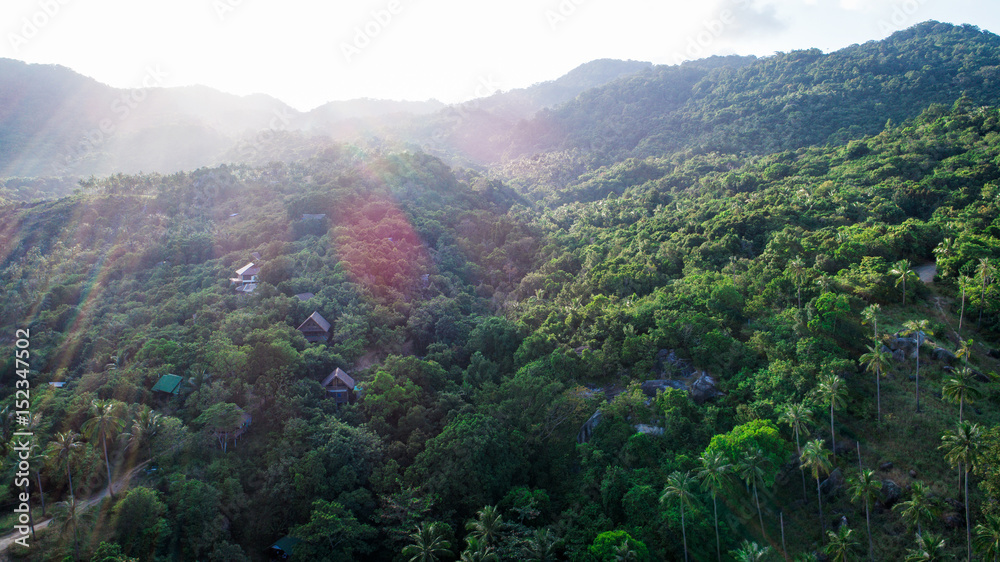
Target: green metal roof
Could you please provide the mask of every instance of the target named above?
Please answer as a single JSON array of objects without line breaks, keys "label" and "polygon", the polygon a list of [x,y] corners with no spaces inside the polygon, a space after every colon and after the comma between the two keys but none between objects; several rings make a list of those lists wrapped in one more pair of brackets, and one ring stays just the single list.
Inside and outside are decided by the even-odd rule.
[{"label": "green metal roof", "polygon": [[285,536],[274,543],[270,548],[282,551],[290,555],[295,544],[301,541],[299,539],[288,536]]},{"label": "green metal roof", "polygon": [[152,389],[152,391],[159,391],[171,394],[179,394],[182,380],[182,377],[174,374],[169,374],[162,376]]}]

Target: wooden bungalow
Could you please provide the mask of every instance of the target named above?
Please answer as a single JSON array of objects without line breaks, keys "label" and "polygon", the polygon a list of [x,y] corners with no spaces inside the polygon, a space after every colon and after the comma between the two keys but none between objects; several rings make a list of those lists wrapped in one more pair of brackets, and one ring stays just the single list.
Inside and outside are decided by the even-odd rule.
[{"label": "wooden bungalow", "polygon": [[236,271],[236,277],[229,280],[237,285],[236,290],[240,292],[250,293],[256,288],[259,282],[259,276],[261,269],[255,262],[251,262]]},{"label": "wooden bungalow", "polygon": [[329,339],[330,334],[331,324],[316,311],[314,311],[297,329],[305,336],[306,340],[312,343],[325,342]]},{"label": "wooden bungalow", "polygon": [[352,402],[355,396],[355,390],[356,384],[353,378],[341,369],[337,367],[333,372],[324,379],[321,384],[327,392],[329,396],[332,396],[338,404],[342,404]]}]

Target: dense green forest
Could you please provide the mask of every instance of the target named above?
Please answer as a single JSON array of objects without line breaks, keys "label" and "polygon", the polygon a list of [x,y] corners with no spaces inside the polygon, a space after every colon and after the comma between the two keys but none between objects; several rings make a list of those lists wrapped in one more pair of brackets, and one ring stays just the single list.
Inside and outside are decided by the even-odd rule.
[{"label": "dense green forest", "polygon": [[[1000,559],[1000,109],[995,102],[999,37],[988,33],[930,22],[873,43],[826,55],[796,52],[758,60],[732,59],[626,77],[538,117],[575,121],[549,152],[478,170],[454,167],[414,146],[310,140],[288,133],[258,144],[251,162],[170,174],[115,175],[85,179],[70,196],[38,202],[20,194],[0,204],[0,374],[3,378],[4,483],[18,480],[18,431],[32,430],[31,501],[35,522],[53,517],[28,550],[12,545],[7,554],[24,560],[266,560],[278,540],[296,560],[899,560]],[[664,108],[633,107],[654,130],[635,130],[631,112],[600,109],[625,98],[599,93],[670,73],[690,73],[698,81],[747,72],[757,86],[700,108],[705,128],[665,138],[655,116],[672,119]],[[320,382],[339,367],[357,383],[351,403],[337,404]],[[329,322],[329,341],[310,344],[297,328],[315,311]],[[0,193],[66,189],[59,179],[8,180]],[[12,530],[19,487],[0,487],[1,527]],[[250,261],[261,267],[253,292],[237,291],[232,279]],[[20,348],[28,349],[30,398],[16,395]],[[639,135],[612,147],[605,127],[613,124]],[[928,80],[940,93],[931,100],[908,93]],[[155,392],[167,374],[181,377],[177,392]],[[656,103],[674,103],[665,86]]]}]

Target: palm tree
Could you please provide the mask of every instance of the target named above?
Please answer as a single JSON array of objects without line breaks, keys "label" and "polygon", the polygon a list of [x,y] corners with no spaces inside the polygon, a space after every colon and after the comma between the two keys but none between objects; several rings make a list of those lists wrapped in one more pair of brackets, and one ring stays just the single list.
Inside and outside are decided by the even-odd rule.
[{"label": "palm tree", "polygon": [[614,562],[637,562],[638,558],[638,554],[632,547],[629,540],[627,538],[623,543],[614,548]]},{"label": "palm tree", "polygon": [[758,494],[758,482],[763,480],[764,470],[769,461],[764,454],[762,449],[757,449],[745,452],[736,468],[742,480],[748,485],[752,485],[761,528],[762,534],[766,535],[766,530],[763,523]]},{"label": "palm tree", "polygon": [[52,442],[50,442],[46,450],[47,456],[59,462],[64,460],[66,467],[66,472],[70,489],[70,497],[74,496],[72,477],[70,464],[72,460],[78,452],[82,444],[79,440],[80,435],[72,431],[57,433]]},{"label": "palm tree", "polygon": [[918,534],[922,534],[922,523],[931,521],[935,518],[934,508],[929,493],[928,487],[920,481],[916,481],[912,483],[911,492],[911,496],[909,500],[897,504],[894,509],[898,509],[905,522],[911,527],[916,526]]},{"label": "palm tree", "polygon": [[53,505],[53,521],[60,522],[61,532],[65,532],[71,525],[74,532],[74,555],[75,560],[79,560],[78,531],[78,522],[80,514],[75,496],[71,495],[68,500],[59,502]]},{"label": "palm tree", "polygon": [[[808,426],[814,422],[811,411],[806,406],[804,402],[797,404],[789,404],[781,413],[779,417],[779,422],[788,424],[793,431],[795,438],[797,453],[801,460],[802,450],[800,444],[800,435],[808,435]],[[800,463],[800,472],[802,479],[804,498],[807,497],[805,478],[805,473]]]},{"label": "palm tree", "polygon": [[974,546],[977,553],[981,554],[986,561],[991,562],[1000,562],[1000,516],[994,515],[986,514],[984,523],[978,524],[975,528]]},{"label": "palm tree", "polygon": [[945,399],[954,403],[959,403],[960,407],[959,416],[959,422],[963,422],[963,415],[964,403],[972,403],[983,396],[982,392],[974,386],[974,377],[971,370],[967,367],[963,367],[956,372],[955,376],[946,381],[942,388],[942,394]]},{"label": "palm tree", "polygon": [[801,286],[805,278],[806,268],[804,260],[800,257],[797,257],[793,260],[789,261],[788,265],[796,284],[797,288],[798,309],[802,310],[801,299]]},{"label": "palm tree", "polygon": [[556,560],[556,547],[557,543],[556,538],[550,529],[537,529],[533,538],[529,539],[522,548],[521,557],[529,562],[552,562]]},{"label": "palm tree", "polygon": [[731,552],[738,562],[762,562],[770,552],[770,546],[763,547],[757,543],[744,540],[740,545],[739,549]]},{"label": "palm tree", "polygon": [[715,516],[715,529],[718,559],[721,562],[721,548],[718,525],[717,495],[725,488],[733,468],[722,451],[714,450],[705,454],[699,459],[702,463],[702,467],[697,476],[703,487],[711,491]]},{"label": "palm tree", "polygon": [[868,469],[861,471],[859,478],[851,480],[849,491],[852,501],[857,502],[863,501],[865,507],[868,539],[869,545],[869,557],[873,561],[873,548],[870,524],[870,504],[877,500],[879,491],[882,487],[882,483],[875,475],[875,470]]},{"label": "palm tree", "polygon": [[92,444],[99,441],[102,445],[106,464],[110,496],[114,498],[113,485],[107,448],[107,441],[112,439],[123,429],[125,422],[121,415],[121,403],[111,400],[105,400],[95,399],[92,403],[92,409],[93,417],[84,422],[82,429],[83,433]]},{"label": "palm tree", "polygon": [[825,522],[823,517],[820,484],[820,475],[829,473],[832,468],[832,463],[830,459],[831,452],[823,448],[823,441],[818,439],[807,442],[802,452],[802,465],[809,468],[816,481],[817,489],[817,496],[819,503],[819,511],[822,531],[825,533]]},{"label": "palm tree", "polygon": [[478,539],[484,544],[488,546],[493,544],[496,540],[503,523],[502,518],[496,506],[485,506],[476,513],[477,519],[466,522],[466,530],[470,531],[470,535]]},{"label": "palm tree", "polygon": [[979,330],[981,326],[982,317],[985,304],[985,292],[986,286],[992,282],[992,278],[995,274],[995,269],[987,258],[981,258],[978,266],[977,267],[977,274],[980,278],[981,290],[980,308],[978,321],[977,324],[977,330]]},{"label": "palm tree", "polygon": [[686,530],[685,505],[691,507],[694,497],[692,491],[696,483],[695,479],[691,477],[690,471],[683,473],[675,471],[668,476],[666,484],[660,498],[660,503],[665,503],[669,501],[676,500],[680,507],[682,522],[682,532],[685,557],[686,562],[688,557],[686,538]]},{"label": "palm tree", "polygon": [[862,313],[863,319],[863,323],[869,323],[873,324],[873,339],[878,340],[877,319],[877,315],[880,311],[880,305],[876,304],[872,304],[865,308]]},{"label": "palm tree", "polygon": [[909,320],[903,324],[907,331],[906,335],[915,335],[917,344],[916,357],[916,411],[920,412],[919,375],[920,359],[920,348],[923,342],[924,335],[934,335],[930,329],[928,321],[925,319],[920,320]]},{"label": "palm tree", "polygon": [[828,530],[827,535],[829,541],[824,550],[832,562],[847,562],[849,553],[857,546],[857,542],[854,537],[854,532],[846,525],[841,525],[836,532]]},{"label": "palm tree", "polygon": [[123,435],[127,438],[127,447],[130,449],[138,449],[144,444],[147,446],[149,458],[152,459],[152,439],[158,432],[161,426],[162,420],[161,415],[144,404],[136,415],[131,426],[131,431]]},{"label": "palm tree", "polygon": [[846,385],[843,379],[832,372],[821,377],[816,388],[816,392],[822,403],[829,403],[830,407],[831,438],[832,442],[831,450],[836,454],[834,427],[834,412],[835,408],[843,407],[846,403],[847,390]]},{"label": "palm tree", "polygon": [[44,492],[40,475],[42,468],[49,455],[40,445],[34,444],[31,447],[31,452],[28,460],[30,465],[34,467],[36,482],[39,492],[39,496],[42,509],[42,516],[46,517],[46,506]]},{"label": "palm tree", "polygon": [[913,279],[915,275],[911,268],[912,266],[909,260],[905,259],[898,261],[890,271],[890,274],[896,276],[895,286],[902,285],[902,303],[905,307],[906,293],[906,282]]},{"label": "palm tree", "polygon": [[959,280],[959,284],[961,288],[962,292],[961,302],[960,317],[958,328],[959,333],[961,332],[964,315],[964,307],[966,299],[966,292],[967,288],[971,285],[972,278],[964,275],[960,275]]},{"label": "palm tree", "polygon": [[978,457],[978,451],[982,441],[982,428],[977,424],[970,424],[967,420],[959,423],[954,432],[946,432],[942,437],[942,444],[940,448],[944,450],[946,459],[951,465],[965,466],[965,481],[964,500],[966,512],[968,560],[971,562],[972,546],[969,508],[970,500],[968,494],[968,487],[969,475]]},{"label": "palm tree", "polygon": [[891,353],[883,348],[883,346],[876,340],[874,345],[867,346],[868,352],[860,357],[860,361],[865,367],[867,371],[875,373],[877,393],[877,421],[880,421],[880,380],[883,372],[887,371],[891,366]]},{"label": "palm tree", "polygon": [[935,247],[932,251],[939,260],[949,257],[953,254],[956,246],[954,242],[954,238],[945,238],[945,239]]},{"label": "palm tree", "polygon": [[945,540],[939,535],[935,535],[932,533],[917,533],[916,538],[916,542],[917,548],[908,550],[905,562],[932,562],[941,560],[944,554]]},{"label": "palm tree", "polygon": [[494,548],[485,542],[474,536],[470,536],[467,540],[467,548],[461,553],[460,562],[499,562],[499,558],[496,553]]},{"label": "palm tree", "polygon": [[442,556],[451,557],[451,544],[444,538],[444,530],[438,522],[422,523],[417,527],[416,532],[410,535],[413,544],[406,546],[402,551],[402,555],[409,557],[408,562],[439,562]]}]

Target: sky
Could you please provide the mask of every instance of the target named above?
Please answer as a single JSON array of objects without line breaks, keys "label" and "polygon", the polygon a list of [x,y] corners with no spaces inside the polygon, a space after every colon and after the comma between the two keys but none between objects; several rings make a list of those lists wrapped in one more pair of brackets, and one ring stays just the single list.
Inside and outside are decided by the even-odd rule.
[{"label": "sky", "polygon": [[32,63],[60,64],[115,87],[206,85],[238,96],[264,92],[304,112],[329,101],[364,98],[458,102],[557,78],[582,63],[601,58],[628,59],[667,64],[718,54],[765,55],[813,47],[828,52],[854,44],[880,39],[925,20],[974,25],[1000,34],[1000,7],[990,0],[548,0],[218,0],[4,0],[0,5],[0,56]]}]

